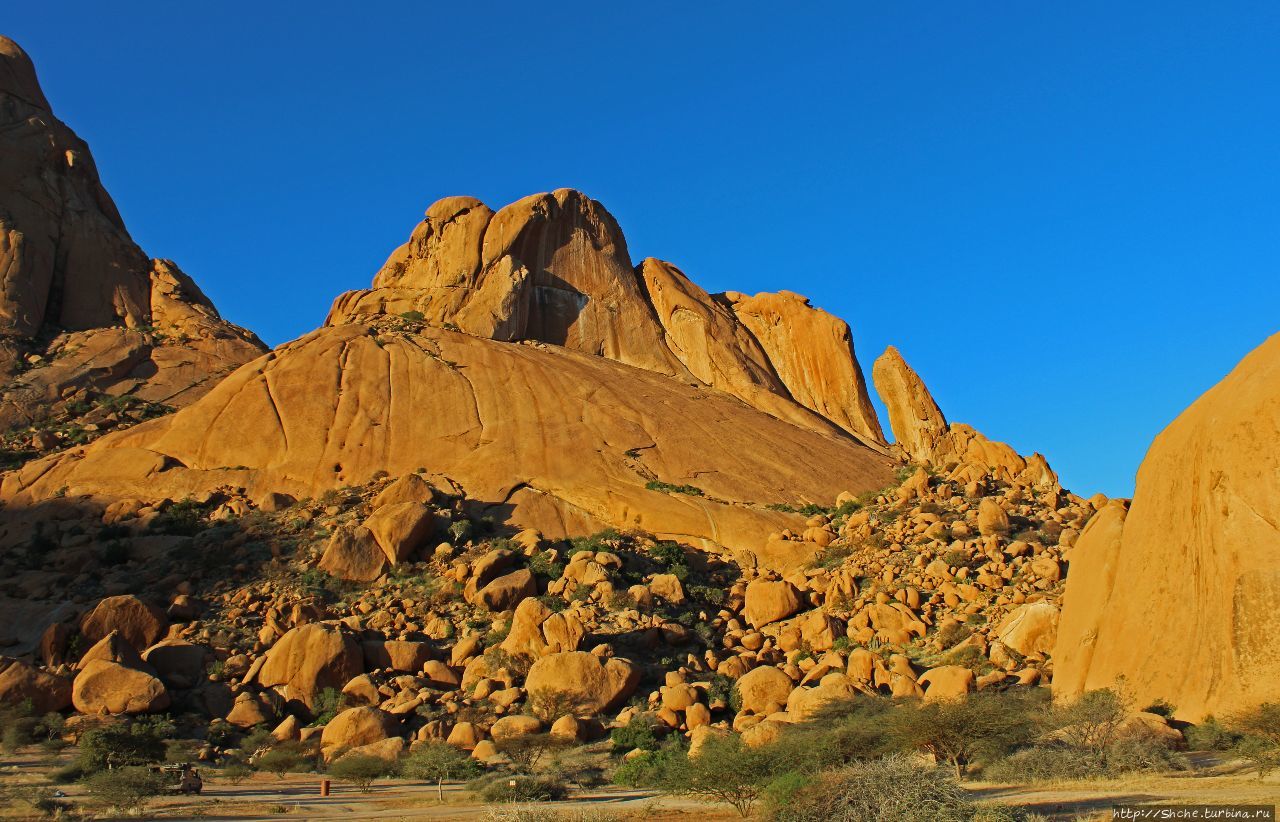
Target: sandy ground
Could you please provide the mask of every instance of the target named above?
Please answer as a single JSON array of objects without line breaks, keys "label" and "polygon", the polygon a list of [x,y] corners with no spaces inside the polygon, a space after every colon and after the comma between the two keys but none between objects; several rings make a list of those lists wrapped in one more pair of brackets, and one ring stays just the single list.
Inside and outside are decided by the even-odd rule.
[{"label": "sandy ground", "polygon": [[[446,784],[442,803],[434,784],[396,780],[381,781],[366,794],[345,783],[333,782],[330,797],[320,797],[320,778],[313,774],[289,774],[282,779],[259,773],[237,786],[219,778],[215,770],[206,770],[205,791],[198,797],[166,797],[153,801],[142,818],[174,820],[269,820],[273,819],[434,820],[496,818],[491,807],[476,802],[461,785]],[[1108,818],[1113,804],[1280,804],[1280,773],[1263,780],[1236,765],[1208,760],[1188,774],[1134,777],[1129,779],[1018,785],[973,782],[965,783],[978,802],[1023,807],[1059,822]],[[738,819],[732,809],[640,791],[605,788],[577,793],[568,801],[538,805],[542,808],[566,811],[586,821],[597,815],[606,818],[711,822]],[[49,768],[48,762],[33,754],[0,758],[0,783],[13,785],[38,781]],[[32,818],[14,802],[7,802],[0,819]],[[81,806],[86,800],[79,786],[66,786],[67,800]]]}]

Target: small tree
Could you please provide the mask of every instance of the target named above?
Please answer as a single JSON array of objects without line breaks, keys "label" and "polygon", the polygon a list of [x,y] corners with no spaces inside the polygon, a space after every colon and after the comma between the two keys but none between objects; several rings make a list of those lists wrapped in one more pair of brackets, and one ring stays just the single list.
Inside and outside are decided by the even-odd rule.
[{"label": "small tree", "polygon": [[80,740],[78,758],[82,770],[88,774],[108,769],[148,764],[162,761],[166,753],[167,741],[173,732],[173,723],[163,716],[97,728],[87,731]]},{"label": "small tree", "polygon": [[358,754],[351,754],[338,759],[329,766],[328,773],[335,778],[353,783],[361,793],[370,793],[372,782],[390,774],[394,769],[393,764],[381,758]]},{"label": "small tree", "polygon": [[403,775],[410,778],[437,782],[439,801],[443,802],[443,781],[448,780],[463,780],[477,777],[482,770],[477,762],[464,752],[444,742],[432,742],[415,750],[401,760],[400,769]]},{"label": "small tree", "polygon": [[1103,754],[1115,741],[1120,728],[1129,715],[1129,702],[1121,693],[1111,689],[1099,689],[1085,692],[1077,701],[1055,711],[1054,722],[1059,728],[1058,734],[1065,741],[1074,747],[1085,749],[1096,754]]},{"label": "small tree", "polygon": [[165,792],[167,785],[163,776],[143,766],[127,766],[97,772],[84,781],[88,791],[99,801],[105,805],[129,812],[135,812],[141,809],[149,799]]},{"label": "small tree", "polygon": [[1233,750],[1238,755],[1250,761],[1255,767],[1260,780],[1272,770],[1280,767],[1280,703],[1265,703],[1229,718],[1228,727],[1240,737]]},{"label": "small tree", "polygon": [[569,743],[565,740],[547,733],[517,735],[494,741],[496,749],[511,759],[513,765],[521,772],[532,774],[538,763],[546,753],[568,747]]},{"label": "small tree", "polygon": [[701,748],[696,756],[685,758],[684,763],[671,756],[665,757],[666,766],[660,778],[659,788],[664,791],[729,804],[744,818],[748,817],[767,786],[775,776],[770,754],[766,750],[750,748],[742,743],[741,738],[735,735],[709,739]]},{"label": "small tree", "polygon": [[301,757],[296,751],[282,747],[269,750],[261,755],[255,760],[254,764],[258,769],[275,774],[279,779],[283,779],[285,774],[298,768],[302,761]]},{"label": "small tree", "polygon": [[1034,737],[1037,728],[1030,715],[1025,701],[1005,695],[979,693],[956,699],[922,703],[909,703],[896,707],[888,716],[890,736],[897,740],[903,748],[920,750],[933,755],[937,761],[947,763],[954,768],[956,779],[963,778],[966,765],[980,757],[994,758],[1006,754]]}]

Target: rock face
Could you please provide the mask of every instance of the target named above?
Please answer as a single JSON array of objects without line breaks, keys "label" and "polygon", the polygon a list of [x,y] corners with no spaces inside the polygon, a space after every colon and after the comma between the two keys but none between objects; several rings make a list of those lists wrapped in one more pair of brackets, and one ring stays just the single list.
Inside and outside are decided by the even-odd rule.
[{"label": "rock face", "polygon": [[918,464],[949,469],[953,478],[959,479],[989,471],[998,479],[1034,486],[1051,487],[1058,485],[1058,479],[1041,454],[1023,458],[1007,444],[990,440],[968,425],[948,422],[917,373],[907,364],[895,347],[891,346],[873,364],[873,377],[876,388],[888,411],[896,445],[907,459]]},{"label": "rock face", "polygon": [[1139,470],[1134,499],[1127,514],[1117,503],[1104,508],[1083,533],[1073,552],[1055,654],[1054,693],[1066,699],[1086,689],[1111,686],[1121,674],[1140,705],[1160,697],[1176,705],[1179,718],[1195,721],[1208,714],[1220,716],[1280,698],[1280,634],[1274,623],[1280,604],[1280,355],[1280,334],[1252,352],[1223,380],[1197,400],[1156,438]]},{"label": "rock face", "polygon": [[407,244],[397,249],[374,279],[374,289],[346,293],[337,299],[326,324],[366,322],[375,317],[416,312],[429,324],[449,323],[468,333],[499,340],[525,340],[546,342],[725,391],[774,416],[821,432],[842,431],[878,448],[884,441],[854,352],[848,326],[794,293],[710,296],[670,264],[649,257],[633,269],[621,229],[601,204],[576,191],[562,189],[525,198],[494,212],[475,198],[450,197],[433,204]]},{"label": "rock face", "polygon": [[131,595],[122,595],[104,598],[81,620],[80,631],[87,642],[97,643],[113,631],[118,631],[121,638],[127,641],[133,650],[146,649],[163,637],[168,626],[168,620],[162,612]]},{"label": "rock face", "polygon": [[324,688],[341,689],[349,680],[363,671],[363,654],[360,647],[353,639],[334,627],[318,623],[309,623],[290,630],[279,639],[266,655],[265,661],[257,675],[258,684],[268,687],[276,687],[287,700],[296,700],[311,708],[316,697]]},{"label": "rock face", "polygon": [[[460,483],[470,498],[495,504],[514,522],[552,537],[595,531],[604,527],[639,528],[689,542],[762,550],[769,532],[803,523],[798,517],[763,507],[799,499],[833,501],[841,491],[881,487],[891,481],[890,460],[850,438],[800,427],[755,410],[733,397],[565,348],[503,343],[425,326],[412,335],[383,333],[371,326],[348,324],[319,330],[234,373],[201,401],[175,414],[96,441],[78,458],[48,458],[6,476],[0,497],[34,502],[57,494],[147,498],[164,495],[176,498],[225,485],[286,492],[299,498],[315,496],[332,487],[363,482],[377,473],[408,474],[424,464]],[[652,481],[695,486],[702,494],[668,493]]]},{"label": "rock face", "polygon": [[551,654],[539,658],[531,667],[526,679],[526,687],[532,699],[555,703],[567,713],[581,713],[592,715],[616,709],[634,691],[640,680],[640,669],[628,661],[620,659],[603,659],[590,653],[577,651]]},{"label": "rock face", "polygon": [[76,400],[91,400],[98,395],[127,395],[137,400],[181,407],[205,393],[217,378],[259,355],[265,348],[253,335],[222,320],[197,285],[170,261],[149,259],[131,239],[113,202],[102,186],[89,147],[55,116],[39,85],[30,59],[13,41],[0,36],[0,381],[0,431],[54,416]]},{"label": "rock face", "polygon": [[33,712],[37,714],[66,710],[72,703],[72,683],[66,678],[40,670],[20,660],[7,657],[0,657],[0,705],[17,706],[30,699]]}]

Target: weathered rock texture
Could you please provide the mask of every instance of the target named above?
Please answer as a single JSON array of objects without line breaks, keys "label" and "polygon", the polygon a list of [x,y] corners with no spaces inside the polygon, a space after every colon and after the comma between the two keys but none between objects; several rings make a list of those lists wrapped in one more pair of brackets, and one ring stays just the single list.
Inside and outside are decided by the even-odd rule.
[{"label": "weathered rock texture", "polygon": [[219,377],[260,354],[264,347],[253,335],[222,320],[200,289],[171,261],[149,259],[131,239],[112,200],[102,186],[89,147],[55,116],[39,85],[30,58],[12,41],[0,36],[0,380],[0,431],[54,416],[66,403],[91,399],[94,394],[127,395],[145,401],[181,407],[205,392]]},{"label": "weathered rock texture", "polygon": [[374,289],[344,293],[335,301],[327,325],[368,321],[371,317],[418,312],[428,324],[451,324],[470,334],[504,341],[527,340],[546,342],[725,391],[770,414],[818,431],[843,431],[870,445],[880,446],[884,441],[854,351],[848,325],[794,294],[708,295],[671,264],[649,258],[633,269],[621,229],[602,205],[577,191],[564,189],[525,198],[494,212],[475,198],[450,197],[433,204],[407,244],[396,250],[374,279]]},{"label": "weathered rock texture", "polygon": [[1024,458],[1007,444],[990,440],[968,425],[948,422],[921,379],[891,345],[873,364],[873,377],[876,388],[888,411],[896,445],[910,461],[948,470],[954,478],[963,480],[987,471],[1000,480],[1021,482],[1037,486],[1056,486],[1059,480],[1040,453]]},{"label": "weathered rock texture", "polygon": [[1280,698],[1280,633],[1275,626],[1280,607],[1280,423],[1280,337],[1275,335],[1251,353],[1221,382],[1198,399],[1156,438],[1139,470],[1134,500],[1127,514],[1117,503],[1103,509],[1085,531],[1074,549],[1056,648],[1054,686],[1057,697],[1069,698],[1087,689],[1112,686],[1121,675],[1140,705],[1161,698],[1175,704],[1179,717],[1195,721],[1210,713],[1219,716]]},{"label": "weathered rock texture", "polygon": [[[33,503],[56,494],[175,499],[225,486],[247,488],[254,499],[275,493],[302,498],[347,484],[362,484],[381,472],[402,476],[424,467],[457,483],[468,498],[488,504],[503,519],[553,536],[589,532],[607,526],[643,529],[666,537],[757,552],[763,565],[802,562],[821,546],[798,541],[767,551],[768,536],[802,521],[769,505],[833,502],[839,493],[884,487],[892,472],[845,325],[792,294],[712,298],[669,265],[650,260],[633,270],[620,229],[603,207],[576,191],[530,196],[495,213],[471,198],[452,198],[434,204],[408,244],[394,253],[369,290],[340,296],[326,326],[247,365],[181,413],[112,435],[69,457],[35,462],[5,479],[4,498]],[[373,578],[382,570],[336,548],[325,564],[350,578]]]}]

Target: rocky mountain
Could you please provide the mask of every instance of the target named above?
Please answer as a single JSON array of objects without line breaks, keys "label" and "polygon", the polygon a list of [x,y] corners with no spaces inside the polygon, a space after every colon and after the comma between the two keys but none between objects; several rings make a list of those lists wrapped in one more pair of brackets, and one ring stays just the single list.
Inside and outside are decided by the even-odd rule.
[{"label": "rocky mountain", "polygon": [[[148,260],[130,239],[81,142],[51,114],[25,54],[0,40],[0,261],[6,384],[0,391],[13,468],[0,477],[0,645],[0,701],[90,715],[171,712],[196,723],[209,759],[253,728],[271,727],[278,742],[394,756],[411,744],[443,739],[492,760],[495,740],[541,731],[584,740],[641,715],[694,742],[736,730],[753,746],[816,714],[826,702],[862,693],[934,699],[1053,683],[1063,694],[1109,685],[1123,672],[1145,697],[1170,698],[1189,714],[1265,698],[1274,642],[1266,620],[1275,594],[1268,556],[1249,553],[1274,543],[1276,465],[1262,456],[1276,437],[1276,339],[1264,346],[1161,436],[1144,466],[1134,504],[1068,493],[1041,454],[1025,455],[945,416],[921,378],[892,346],[873,365],[874,384],[888,410],[894,443],[886,441],[846,324],[793,293],[709,294],[668,261],[632,262],[622,230],[603,205],[570,188],[530,196],[496,210],[469,196],[440,199],[364,288],[338,295],[322,328],[267,353],[254,336],[223,321],[195,285],[169,262]],[[1133,636],[1148,637],[1153,604],[1173,600],[1166,636],[1133,649]]]},{"label": "rocky mountain", "polygon": [[253,334],[223,321],[198,286],[171,261],[149,259],[130,238],[114,202],[102,186],[89,147],[54,115],[29,58],[13,41],[0,36],[0,458],[10,466],[193,402],[232,370],[266,350]]},{"label": "rocky mountain", "polygon": [[617,527],[739,551],[776,566],[801,561],[818,547],[769,538],[802,520],[783,508],[831,502],[843,491],[858,493],[886,485],[893,470],[845,324],[793,294],[711,297],[671,265],[651,259],[632,267],[622,233],[603,206],[572,190],[525,198],[496,212],[469,197],[441,200],[377,275],[372,289],[340,295],[324,327],[242,369],[178,415],[108,437],[83,450],[30,464],[4,481],[4,497],[22,506],[57,495],[100,499],[182,497],[239,488],[252,500],[314,497],[327,490],[423,469],[442,476],[502,520],[555,537]]},{"label": "rocky mountain", "polygon": [[1280,632],[1275,629],[1280,604],[1280,402],[1280,336],[1274,336],[1248,355],[1229,375],[1190,406],[1155,439],[1140,468],[1131,507],[1118,500],[1103,508],[1081,537],[1074,555],[1056,652],[1055,690],[1065,699],[1090,688],[1107,687],[1122,677],[1139,701],[1165,700],[1176,706],[1178,715],[1194,722],[1211,713],[1220,717],[1277,699],[1280,676]]}]

